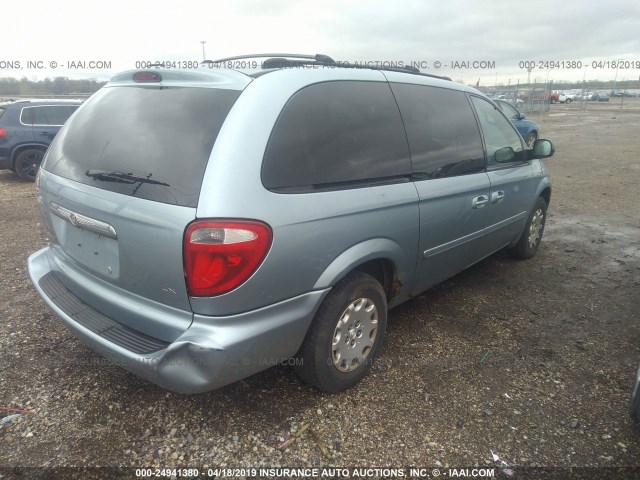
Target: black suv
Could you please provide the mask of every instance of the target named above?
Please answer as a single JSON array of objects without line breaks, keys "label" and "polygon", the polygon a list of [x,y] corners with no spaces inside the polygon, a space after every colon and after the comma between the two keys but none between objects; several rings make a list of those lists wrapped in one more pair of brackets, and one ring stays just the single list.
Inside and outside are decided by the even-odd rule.
[{"label": "black suv", "polygon": [[21,100],[0,103],[0,169],[9,169],[13,171],[21,178],[28,181],[33,181],[45,152],[53,139],[62,126],[81,104],[82,100]]}]

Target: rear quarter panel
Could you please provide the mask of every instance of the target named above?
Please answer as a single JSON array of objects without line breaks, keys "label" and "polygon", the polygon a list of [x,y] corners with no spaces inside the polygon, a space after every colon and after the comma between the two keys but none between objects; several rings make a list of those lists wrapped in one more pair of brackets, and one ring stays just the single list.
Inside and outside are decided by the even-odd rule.
[{"label": "rear quarter panel", "polygon": [[[213,298],[190,298],[194,312],[209,315],[226,315],[254,309],[305,293],[333,285],[362,259],[389,258],[395,264],[399,281],[406,285],[411,283],[415,274],[419,221],[416,189],[412,182],[366,188],[299,194],[281,194],[266,190],[261,181],[262,158],[273,127],[284,105],[295,92],[312,83],[344,79],[344,72],[322,69],[311,73],[292,70],[274,72],[260,77],[248,86],[235,104],[222,129],[213,150],[205,176],[197,211],[198,218],[235,218],[260,220],[270,225],[273,231],[273,243],[265,261],[247,282],[232,292]],[[353,80],[386,81],[380,72],[365,70],[352,73]]]}]

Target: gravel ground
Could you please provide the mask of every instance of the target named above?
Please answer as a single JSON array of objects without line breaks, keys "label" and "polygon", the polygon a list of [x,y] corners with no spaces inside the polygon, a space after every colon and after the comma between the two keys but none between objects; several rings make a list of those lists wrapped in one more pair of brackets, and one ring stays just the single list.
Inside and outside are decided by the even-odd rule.
[{"label": "gravel ground", "polygon": [[[628,395],[640,357],[640,207],[640,137],[640,108],[620,111],[612,105],[593,105],[585,112],[555,104],[549,114],[532,116],[542,127],[542,136],[555,141],[556,155],[547,161],[554,184],[547,228],[538,256],[528,261],[515,261],[500,252],[391,312],[382,354],[369,375],[358,387],[336,395],[321,394],[299,381],[290,366],[278,366],[211,393],[191,396],[170,393],[109,364],[81,343],[49,313],[28,280],[26,257],[45,244],[32,184],[22,183],[10,172],[0,172],[0,407],[30,410],[0,431],[0,478],[37,476],[38,470],[8,467],[103,467],[92,476],[118,476],[118,469],[128,467],[343,467],[422,466],[430,468],[494,467],[492,452],[514,467],[596,467],[582,472],[614,472],[613,467],[640,467],[640,430],[627,415]],[[285,450],[276,447],[302,428],[304,432]],[[15,413],[3,409],[0,418]],[[636,475],[640,471],[626,470],[624,475]]]}]

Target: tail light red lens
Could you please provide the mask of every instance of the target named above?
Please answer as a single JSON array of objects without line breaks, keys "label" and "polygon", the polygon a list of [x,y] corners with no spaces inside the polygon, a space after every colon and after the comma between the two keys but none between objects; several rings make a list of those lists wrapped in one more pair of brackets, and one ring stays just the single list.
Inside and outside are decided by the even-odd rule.
[{"label": "tail light red lens", "polygon": [[185,274],[189,296],[213,296],[225,293],[241,285],[252,275],[264,260],[271,244],[272,234],[269,226],[259,221],[228,221],[198,220],[187,226],[184,242],[184,258]]},{"label": "tail light red lens", "polygon": [[0,138],[6,137],[7,133],[6,129],[0,128]]},{"label": "tail light red lens", "polygon": [[135,73],[134,73],[132,78],[135,82],[142,83],[150,83],[161,82],[162,78],[160,74],[156,72],[144,71],[140,71]]}]

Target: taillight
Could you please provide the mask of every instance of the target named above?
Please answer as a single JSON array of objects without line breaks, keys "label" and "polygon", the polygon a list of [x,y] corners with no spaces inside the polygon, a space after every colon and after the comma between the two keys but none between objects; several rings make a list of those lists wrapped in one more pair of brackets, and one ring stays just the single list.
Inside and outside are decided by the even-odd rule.
[{"label": "taillight", "polygon": [[0,138],[2,138],[6,137],[7,133],[6,129],[0,128]]},{"label": "taillight", "polygon": [[198,220],[187,226],[184,242],[184,262],[186,279],[189,296],[211,296],[223,294],[241,285],[253,274],[265,258],[271,244],[272,236],[270,227],[262,222],[254,221],[226,221]]}]

